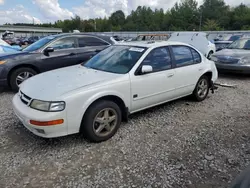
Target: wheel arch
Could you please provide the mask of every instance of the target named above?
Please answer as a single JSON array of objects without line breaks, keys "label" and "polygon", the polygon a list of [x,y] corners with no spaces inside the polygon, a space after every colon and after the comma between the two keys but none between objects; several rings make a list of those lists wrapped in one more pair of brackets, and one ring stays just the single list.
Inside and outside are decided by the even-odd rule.
[{"label": "wheel arch", "polygon": [[40,70],[35,66],[31,64],[20,64],[22,65],[17,65],[11,68],[9,72],[8,71],[7,79],[9,87],[10,85],[10,78],[12,73],[16,70],[20,68],[31,68],[37,72],[38,73],[40,73]]},{"label": "wheel arch", "polygon": [[[121,110],[122,115],[122,119],[123,121],[127,121],[128,119],[129,112],[128,108],[125,103],[123,99],[117,95],[109,94],[111,95],[108,95],[100,96],[91,102],[87,107],[82,116],[81,125],[83,121],[85,116],[87,115],[86,113],[91,106],[96,103],[103,100],[106,100],[114,102],[118,105]],[[80,127],[81,129],[81,126]]]},{"label": "wheel arch", "polygon": [[211,86],[212,83],[211,83],[213,75],[212,71],[208,71],[204,73],[200,78],[204,76],[207,76],[209,80],[209,85],[211,88],[212,84]]}]

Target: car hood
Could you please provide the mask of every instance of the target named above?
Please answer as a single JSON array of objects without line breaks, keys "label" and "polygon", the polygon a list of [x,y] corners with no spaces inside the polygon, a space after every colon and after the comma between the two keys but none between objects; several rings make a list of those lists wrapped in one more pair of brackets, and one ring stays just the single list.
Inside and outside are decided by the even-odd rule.
[{"label": "car hood", "polygon": [[15,57],[29,54],[29,52],[17,51],[15,52],[2,54],[0,55],[0,59],[4,60],[2,59],[8,59],[15,58]]},{"label": "car hood", "polygon": [[23,93],[32,98],[42,100],[48,101],[57,100],[61,100],[62,95],[80,88],[85,88],[93,86],[93,87],[98,84],[104,84],[105,81],[110,81],[122,76],[119,74],[117,74],[100,71],[83,67],[81,64],[74,66],[63,68],[52,71],[46,72],[33,77],[27,80],[21,84],[20,89]]},{"label": "car hood", "polygon": [[223,50],[216,52],[214,55],[218,57],[221,56],[228,56],[236,58],[240,58],[239,59],[246,56],[250,56],[250,50],[238,49],[223,49]]}]

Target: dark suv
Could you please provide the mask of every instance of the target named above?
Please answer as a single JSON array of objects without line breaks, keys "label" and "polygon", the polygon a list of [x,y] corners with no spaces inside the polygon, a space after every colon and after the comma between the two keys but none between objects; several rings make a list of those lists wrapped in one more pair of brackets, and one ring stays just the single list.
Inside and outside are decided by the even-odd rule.
[{"label": "dark suv", "polygon": [[36,42],[19,52],[9,54],[5,54],[0,56],[0,86],[10,86],[12,90],[17,91],[21,83],[25,80],[39,73],[55,69],[78,64],[85,62],[93,56],[107,47],[115,43],[115,41],[111,37],[100,35],[72,34],[60,34],[58,35],[54,35],[43,38]]}]

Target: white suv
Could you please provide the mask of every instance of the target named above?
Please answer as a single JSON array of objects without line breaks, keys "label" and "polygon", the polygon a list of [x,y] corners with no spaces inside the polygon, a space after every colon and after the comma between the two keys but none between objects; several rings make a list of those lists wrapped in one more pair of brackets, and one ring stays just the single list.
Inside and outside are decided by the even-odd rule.
[{"label": "white suv", "polygon": [[98,142],[104,141],[112,137],[118,129],[122,120],[127,120],[129,114],[189,95],[193,95],[197,101],[201,101],[205,99],[209,93],[209,89],[213,89],[213,84],[217,78],[217,70],[213,61],[210,61],[194,48],[187,44],[176,42],[133,42],[114,45],[109,47],[95,56],[85,64],[60,69],[40,74],[29,79],[21,84],[19,93],[15,95],[13,101],[14,111],[27,129],[39,136],[48,138],[68,135],[81,132],[85,137],[91,141]]}]

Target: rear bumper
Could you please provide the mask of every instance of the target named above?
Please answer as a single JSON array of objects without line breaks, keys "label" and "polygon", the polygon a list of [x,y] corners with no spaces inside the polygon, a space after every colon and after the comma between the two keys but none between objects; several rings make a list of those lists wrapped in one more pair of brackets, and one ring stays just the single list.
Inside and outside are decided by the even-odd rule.
[{"label": "rear bumper", "polygon": [[244,65],[236,65],[226,64],[216,63],[216,66],[219,72],[228,72],[235,73],[250,74],[250,66]]}]

